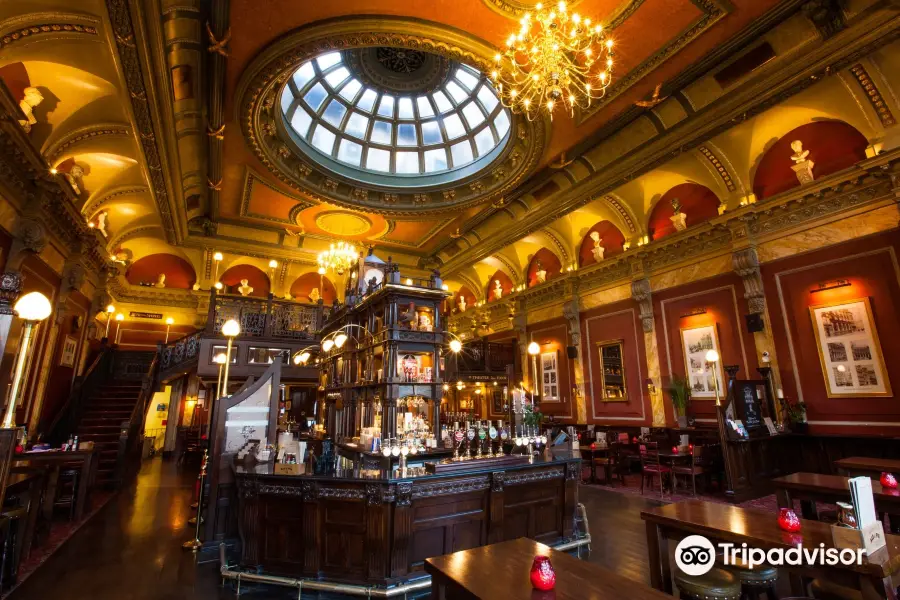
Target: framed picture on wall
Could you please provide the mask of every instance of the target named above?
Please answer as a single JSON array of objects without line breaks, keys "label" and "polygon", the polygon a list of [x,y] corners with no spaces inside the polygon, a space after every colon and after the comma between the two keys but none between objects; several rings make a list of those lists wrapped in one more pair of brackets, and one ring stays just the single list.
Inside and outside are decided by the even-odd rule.
[{"label": "framed picture on wall", "polygon": [[67,335],[64,340],[62,350],[60,361],[60,366],[69,367],[74,367],[75,357],[77,346],[77,342],[76,338]]},{"label": "framed picture on wall", "polygon": [[817,344],[817,348],[829,398],[854,397],[892,396],[891,390],[876,329],[874,324],[869,297],[855,300],[809,307]]},{"label": "framed picture on wall", "polygon": [[541,353],[540,358],[540,364],[543,390],[541,401],[554,402],[559,401],[558,355],[557,351]]},{"label": "framed picture on wall", "polygon": [[[685,370],[691,390],[691,397],[695,399],[715,399],[717,386],[719,398],[723,398],[726,392],[722,367],[721,354],[716,325],[708,325],[699,327],[681,330],[685,363]],[[720,355],[720,360],[714,364],[707,362],[706,355],[709,350],[714,350]]]}]

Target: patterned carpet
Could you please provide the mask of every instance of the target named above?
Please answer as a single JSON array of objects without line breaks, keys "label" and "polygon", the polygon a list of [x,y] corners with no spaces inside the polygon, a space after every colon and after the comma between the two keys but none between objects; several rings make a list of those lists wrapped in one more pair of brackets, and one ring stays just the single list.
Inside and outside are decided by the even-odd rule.
[{"label": "patterned carpet", "polygon": [[56,518],[51,525],[50,530],[45,540],[38,546],[33,547],[28,557],[23,557],[20,565],[16,584],[1,595],[0,598],[4,598],[19,586],[31,575],[67,541],[77,531],[94,515],[105,506],[114,495],[114,492],[97,490],[92,492],[90,501],[91,509],[80,521],[76,522]]}]

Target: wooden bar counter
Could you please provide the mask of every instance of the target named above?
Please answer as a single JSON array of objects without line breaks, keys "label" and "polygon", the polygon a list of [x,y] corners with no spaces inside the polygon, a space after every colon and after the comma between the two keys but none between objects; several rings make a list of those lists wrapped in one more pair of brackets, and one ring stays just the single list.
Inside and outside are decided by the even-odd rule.
[{"label": "wooden bar counter", "polygon": [[242,545],[242,566],[274,575],[370,586],[393,586],[424,575],[424,561],[428,558],[525,536],[554,547],[574,540],[573,526],[581,459],[574,455],[548,457],[535,457],[533,461],[499,467],[479,466],[477,459],[469,462],[471,468],[449,474],[428,474],[415,477],[393,477],[386,471],[335,470],[334,475],[275,475],[272,463],[234,467],[239,503],[238,519]]}]

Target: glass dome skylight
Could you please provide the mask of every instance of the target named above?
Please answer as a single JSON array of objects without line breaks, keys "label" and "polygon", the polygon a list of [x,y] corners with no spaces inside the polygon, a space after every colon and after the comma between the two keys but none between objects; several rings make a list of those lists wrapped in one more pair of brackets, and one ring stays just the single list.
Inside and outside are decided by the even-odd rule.
[{"label": "glass dome skylight", "polygon": [[322,165],[351,178],[375,184],[390,185],[431,185],[463,178],[480,170],[500,154],[508,139],[510,117],[487,78],[469,66],[450,62],[446,77],[430,90],[395,92],[368,81],[366,77],[354,72],[352,64],[340,51],[322,55],[303,64],[291,77],[282,94],[281,105],[286,129],[303,152]]}]

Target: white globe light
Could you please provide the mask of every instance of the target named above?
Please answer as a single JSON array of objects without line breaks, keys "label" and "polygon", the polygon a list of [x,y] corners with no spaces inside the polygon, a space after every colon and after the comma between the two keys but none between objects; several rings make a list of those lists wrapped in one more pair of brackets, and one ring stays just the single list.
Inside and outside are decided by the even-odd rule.
[{"label": "white globe light", "polygon": [[275,260],[273,259],[269,261],[268,266],[273,269],[277,268],[278,264],[279,263]]},{"label": "white globe light", "polygon": [[214,285],[215,289],[220,290],[222,290],[224,286],[223,286],[222,282],[216,282]]},{"label": "white globe light", "polygon": [[335,337],[334,341],[335,347],[336,345],[339,349],[340,348],[344,345],[348,338],[349,337],[345,334],[341,333]]},{"label": "white globe light", "polygon": [[306,364],[310,358],[311,356],[309,352],[308,351],[304,351],[304,352],[300,354],[298,358],[299,358],[301,364]]},{"label": "white globe light", "polygon": [[235,319],[230,319],[224,323],[222,327],[222,334],[228,337],[234,337],[240,334],[241,330],[240,325]]},{"label": "white globe light", "polygon": [[122,313],[118,313],[115,318],[115,320],[119,322],[124,321],[124,314]]},{"label": "white globe light", "polygon": [[327,352],[331,350],[334,345],[334,341],[330,339],[326,339],[322,344],[322,347],[323,351]]},{"label": "white globe light", "polygon": [[220,365],[225,364],[226,360],[226,355],[223,353],[219,353],[214,357],[214,361],[215,363]]},{"label": "white globe light", "polygon": [[459,353],[460,352],[462,348],[462,344],[459,340],[455,339],[452,339],[449,345],[451,351],[455,353]]},{"label": "white globe light", "polygon": [[107,313],[111,313],[115,312],[115,308],[114,305],[111,304],[106,307],[106,311]]},{"label": "white globe light", "polygon": [[529,354],[533,356],[537,355],[540,351],[540,347],[538,343],[533,341],[528,345],[528,346],[527,350]]},{"label": "white globe light", "polygon": [[50,302],[44,295],[39,292],[30,292],[19,299],[15,304],[14,309],[17,313],[19,317],[27,321],[40,321],[45,319],[51,314],[52,310]]},{"label": "white globe light", "polygon": [[222,261],[223,259],[223,254],[220,252],[216,252],[213,257],[215,261]]},{"label": "white globe light", "polygon": [[168,317],[166,320],[166,324],[169,325],[175,324],[174,323],[174,319],[172,317]]},{"label": "white globe light", "polygon": [[716,350],[712,349],[706,353],[705,357],[707,362],[717,362],[720,358],[718,353]]}]

